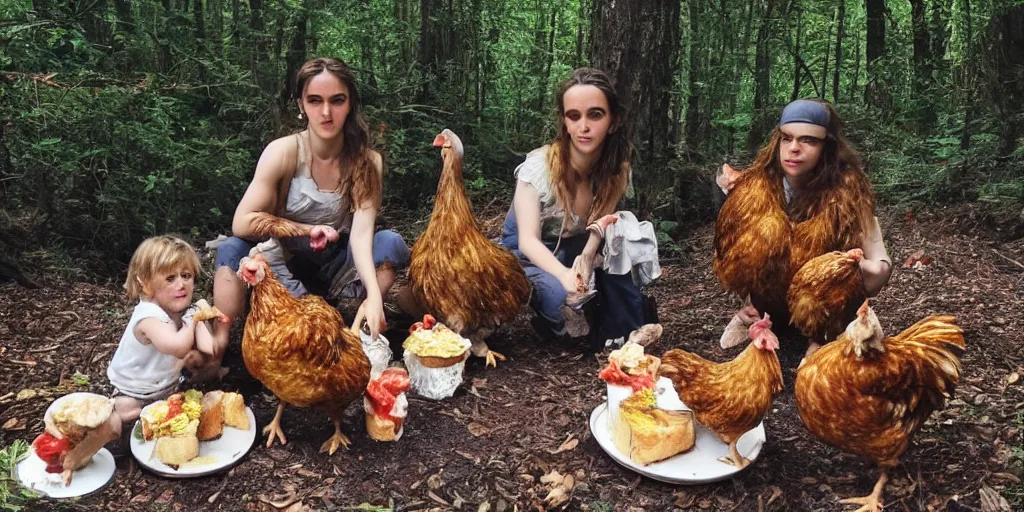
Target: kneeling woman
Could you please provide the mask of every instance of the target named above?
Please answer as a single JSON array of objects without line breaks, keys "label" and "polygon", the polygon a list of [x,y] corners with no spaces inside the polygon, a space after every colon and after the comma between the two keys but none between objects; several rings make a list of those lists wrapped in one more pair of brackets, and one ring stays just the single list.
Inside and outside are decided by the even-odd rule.
[{"label": "kneeling woman", "polygon": [[[295,88],[300,115],[308,120],[307,130],[272,141],[261,155],[254,177],[234,214],[233,235],[218,249],[214,287],[215,306],[232,320],[243,312],[245,294],[242,282],[236,275],[240,259],[248,254],[257,241],[272,237],[264,254],[278,278],[296,297],[310,292],[325,295],[332,289],[347,297],[365,295],[365,315],[374,338],[385,325],[383,297],[396,280],[396,270],[408,264],[409,250],[402,238],[394,231],[373,232],[382,194],[383,161],[381,155],[372,149],[354,77],[346,65],[337,59],[317,58],[306,62],[297,73]],[[215,335],[226,347],[230,324],[217,324]]]},{"label": "kneeling woman", "polygon": [[[534,288],[531,305],[539,315],[533,325],[543,336],[562,335],[581,336],[588,333],[589,327],[579,310],[580,275],[587,281],[603,239],[604,228],[630,184],[630,146],[617,96],[607,76],[597,69],[580,68],[560,88],[557,95],[557,136],[552,143],[532,151],[516,170],[517,184],[513,202],[504,223],[503,244],[521,259]],[[644,324],[644,299],[630,274],[614,275],[597,268],[595,274],[596,288],[600,296],[599,339],[617,340]]]}]

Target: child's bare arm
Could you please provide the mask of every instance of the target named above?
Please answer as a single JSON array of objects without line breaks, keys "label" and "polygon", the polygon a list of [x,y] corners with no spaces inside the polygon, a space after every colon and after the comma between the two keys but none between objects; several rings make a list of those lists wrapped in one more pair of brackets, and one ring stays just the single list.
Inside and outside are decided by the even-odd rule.
[{"label": "child's bare arm", "polygon": [[162,353],[170,354],[178,358],[184,358],[193,347],[195,339],[195,328],[190,324],[186,323],[179,329],[156,318],[146,318],[138,322],[134,330],[137,339],[144,342],[148,341]]},{"label": "child's bare arm", "polygon": [[217,353],[223,351],[214,338],[208,324],[204,321],[199,321],[195,327],[195,345],[198,350],[204,354],[217,357],[221,354]]}]

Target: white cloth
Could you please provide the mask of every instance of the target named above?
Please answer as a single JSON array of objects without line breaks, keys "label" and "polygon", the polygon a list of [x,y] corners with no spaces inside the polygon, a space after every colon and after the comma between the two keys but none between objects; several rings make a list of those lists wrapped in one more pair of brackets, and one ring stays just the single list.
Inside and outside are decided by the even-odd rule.
[{"label": "white cloth", "polygon": [[135,308],[107,370],[107,376],[113,386],[122,394],[142,400],[158,397],[177,385],[181,372],[181,360],[172,355],[163,353],[151,344],[145,344],[136,338],[133,330],[142,319],[155,318],[165,323],[173,324],[172,320],[162,308],[154,303],[142,300]]},{"label": "white cloth", "polygon": [[543,146],[532,151],[528,154],[526,160],[516,168],[515,175],[518,180],[532,185],[539,195],[540,205],[541,241],[554,244],[560,237],[565,238],[580,234],[585,230],[585,221],[570,210],[568,219],[565,219],[565,211],[558,203],[553,187],[547,162],[547,154],[550,146]]},{"label": "white cloth", "polygon": [[661,275],[655,229],[649,221],[640,222],[631,211],[620,211],[615,214],[618,218],[616,222],[608,226],[605,231],[605,243],[602,251],[603,259],[603,269],[610,274],[623,275],[631,272],[635,285],[642,286],[648,284]]}]

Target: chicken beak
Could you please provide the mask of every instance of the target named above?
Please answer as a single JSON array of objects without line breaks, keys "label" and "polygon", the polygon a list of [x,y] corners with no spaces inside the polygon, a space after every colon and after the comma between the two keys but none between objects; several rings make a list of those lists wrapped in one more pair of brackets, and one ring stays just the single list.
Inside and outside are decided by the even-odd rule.
[{"label": "chicken beak", "polygon": [[866,299],[861,307],[858,309],[857,314],[858,318],[865,320],[869,311],[870,311],[869,300]]}]

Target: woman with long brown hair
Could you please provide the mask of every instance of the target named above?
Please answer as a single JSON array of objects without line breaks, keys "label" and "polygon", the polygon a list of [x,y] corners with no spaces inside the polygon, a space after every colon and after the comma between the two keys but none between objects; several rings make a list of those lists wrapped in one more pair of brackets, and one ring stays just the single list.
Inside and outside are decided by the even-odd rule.
[{"label": "woman with long brown hair", "polygon": [[[517,185],[512,205],[504,223],[503,244],[520,258],[534,287],[531,304],[538,314],[533,324],[542,336],[562,335],[581,336],[589,333],[589,326],[578,309],[589,295],[580,279],[587,281],[602,241],[604,229],[630,185],[631,141],[623,123],[624,113],[609,79],[602,71],[590,68],[576,69],[557,91],[557,134],[553,142],[530,152],[516,171]],[[644,299],[630,275],[612,275],[599,268],[594,272],[596,289],[600,296],[600,334],[604,339],[617,340],[644,324]]]},{"label": "woman with long brown hair", "polygon": [[[298,70],[294,89],[300,118],[308,122],[304,131],[272,141],[260,157],[255,174],[235,212],[232,227],[234,236],[219,246],[215,265],[214,300],[218,309],[233,320],[243,312],[245,293],[242,281],[236,276],[239,262],[261,240],[260,249],[277,277],[293,295],[338,293],[349,297],[365,295],[365,314],[371,334],[376,338],[385,325],[383,298],[396,279],[396,271],[408,263],[409,249],[401,236],[392,231],[373,232],[382,194],[383,156],[372,148],[370,134],[353,74],[342,60],[321,57],[309,60]],[[214,334],[223,349],[227,345],[230,323],[220,323]]]},{"label": "woman with long brown hair", "polygon": [[[750,288],[750,301],[737,312],[723,334],[722,346],[731,346],[746,340],[746,327],[758,319],[759,313],[769,312],[778,323],[788,318],[787,293],[793,275],[812,258],[830,252],[861,248],[864,257],[858,262],[865,296],[875,296],[886,283],[891,272],[891,264],[874,211],[874,193],[859,156],[843,135],[840,117],[830,102],[816,99],[802,99],[791,102],[784,108],[778,124],[750,167],[741,173],[726,164],[716,181],[727,195],[734,187],[744,187],[741,197],[723,206],[716,228],[715,251],[715,272],[727,288]],[[742,240],[769,240],[772,236],[766,226],[777,225],[769,221],[758,229],[769,238],[744,238],[738,233],[776,212],[786,221],[777,226],[786,231],[784,243],[738,243]],[[813,353],[824,340],[811,339],[807,354]]]}]

